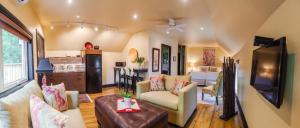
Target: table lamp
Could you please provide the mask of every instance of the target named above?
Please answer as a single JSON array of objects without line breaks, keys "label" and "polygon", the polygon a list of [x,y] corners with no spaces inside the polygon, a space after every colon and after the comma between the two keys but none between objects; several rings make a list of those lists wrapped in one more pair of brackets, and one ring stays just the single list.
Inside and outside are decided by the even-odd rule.
[{"label": "table lamp", "polygon": [[45,86],[47,82],[46,79],[46,73],[51,73],[53,72],[53,68],[48,58],[43,58],[45,59],[41,59],[39,62],[36,72],[39,73],[43,73],[42,84],[42,86]]}]

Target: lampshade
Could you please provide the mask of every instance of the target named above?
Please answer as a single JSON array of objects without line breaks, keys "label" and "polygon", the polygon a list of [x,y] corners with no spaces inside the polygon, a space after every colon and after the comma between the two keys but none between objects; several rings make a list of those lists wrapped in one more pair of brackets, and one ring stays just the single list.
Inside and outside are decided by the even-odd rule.
[{"label": "lampshade", "polygon": [[53,68],[48,58],[44,58],[46,59],[41,59],[39,62],[36,72],[39,73],[52,73],[53,72]]}]

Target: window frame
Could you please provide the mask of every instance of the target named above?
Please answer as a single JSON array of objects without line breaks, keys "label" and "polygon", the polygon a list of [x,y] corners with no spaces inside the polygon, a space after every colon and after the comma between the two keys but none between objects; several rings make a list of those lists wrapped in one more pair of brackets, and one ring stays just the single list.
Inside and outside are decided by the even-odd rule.
[{"label": "window frame", "polygon": [[[22,39],[26,42],[27,60],[27,74],[28,80],[26,81],[21,82],[18,84],[14,86],[9,88],[10,89],[1,88],[0,93],[0,98],[8,95],[16,91],[21,88],[29,82],[34,79],[34,74],[33,47],[32,39],[33,39],[32,33],[27,29],[23,23],[19,20],[11,13],[1,4],[0,5],[0,26],[2,27],[4,26],[3,30],[9,30],[7,31],[17,36]],[[0,67],[3,67],[3,63],[2,64],[1,62]],[[0,80],[5,80],[2,78],[0,78]],[[1,72],[4,69],[0,69]],[[1,60],[3,58],[1,57],[0,57]],[[2,49],[2,45],[0,48]]]}]

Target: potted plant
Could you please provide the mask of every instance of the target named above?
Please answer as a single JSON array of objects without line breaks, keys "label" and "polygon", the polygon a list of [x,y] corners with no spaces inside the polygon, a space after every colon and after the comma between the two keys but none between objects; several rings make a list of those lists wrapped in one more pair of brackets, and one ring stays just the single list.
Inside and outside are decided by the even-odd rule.
[{"label": "potted plant", "polygon": [[131,93],[122,91],[121,94],[121,95],[124,99],[124,104],[126,108],[131,108],[132,94]]},{"label": "potted plant", "polygon": [[138,65],[139,67],[140,68],[144,62],[145,60],[145,58],[143,57],[137,57],[135,61]]}]

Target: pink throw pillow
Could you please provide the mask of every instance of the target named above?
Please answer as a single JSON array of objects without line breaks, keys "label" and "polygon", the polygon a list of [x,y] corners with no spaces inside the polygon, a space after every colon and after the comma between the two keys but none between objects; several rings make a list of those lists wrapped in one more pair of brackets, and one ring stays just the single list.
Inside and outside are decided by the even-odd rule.
[{"label": "pink throw pillow", "polygon": [[150,77],[150,91],[165,91],[164,81],[163,77],[159,76],[155,77]]},{"label": "pink throw pillow", "polygon": [[179,80],[175,80],[174,85],[170,90],[171,93],[178,96],[181,89],[188,85],[189,83],[189,81]]},{"label": "pink throw pillow", "polygon": [[64,83],[62,83],[57,85],[51,86],[43,86],[43,95],[45,100],[48,104],[54,108],[59,111],[63,111],[68,109],[68,105],[66,92],[65,91],[65,87]]},{"label": "pink throw pillow", "polygon": [[30,98],[30,111],[31,115],[32,123],[33,128],[65,128],[66,126],[66,122],[68,121],[69,117],[56,110],[47,104],[37,96],[33,95],[31,95]]}]

